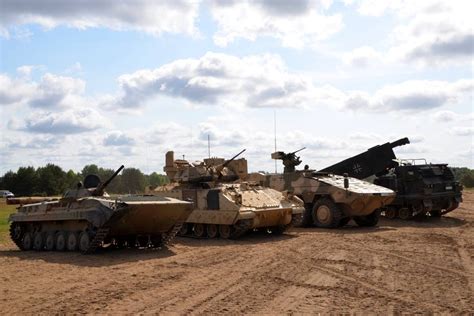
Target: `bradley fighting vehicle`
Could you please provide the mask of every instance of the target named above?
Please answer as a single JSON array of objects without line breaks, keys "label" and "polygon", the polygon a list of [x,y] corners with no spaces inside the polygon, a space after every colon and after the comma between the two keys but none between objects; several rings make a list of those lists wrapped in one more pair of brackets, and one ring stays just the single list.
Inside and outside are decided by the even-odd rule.
[{"label": "bradley fighting vehicle", "polygon": [[446,164],[429,164],[423,159],[400,160],[396,158],[393,148],[410,143],[407,137],[393,142],[375,146],[360,154],[356,155],[324,169],[323,171],[338,173],[347,173],[351,176],[361,179],[366,179],[374,183],[391,189],[397,192],[396,199],[383,210],[384,215],[389,218],[399,217],[403,219],[407,219],[417,216],[429,215],[433,217],[438,217],[456,209],[462,200],[462,185],[454,179],[454,174]]},{"label": "bradley fighting vehicle", "polygon": [[85,253],[92,253],[103,245],[110,244],[120,247],[159,247],[168,243],[177,233],[192,210],[191,203],[170,198],[138,196],[131,196],[112,200],[104,190],[123,168],[122,166],[106,181],[102,183],[97,175],[89,175],[85,177],[83,185],[80,181],[76,189],[67,191],[61,199],[56,201],[28,204],[19,207],[17,213],[12,214],[9,219],[11,223],[10,230],[11,238],[21,250],[53,250],[60,251],[67,250],[72,251],[79,250]]},{"label": "bradley fighting vehicle", "polygon": [[244,181],[247,176],[247,162],[244,158],[236,159],[245,149],[231,159],[213,158],[206,159],[202,162],[190,163],[183,159],[174,160],[174,153],[171,151],[166,154],[166,163],[164,170],[170,180],[169,184],[159,187],[149,193],[156,195],[176,198],[193,202],[194,210],[182,227],[179,235],[214,238],[218,236],[222,238],[238,238],[246,232],[256,229],[264,230],[277,234],[283,233],[290,225],[301,223],[303,208],[303,202],[295,196],[282,194],[281,192],[268,188],[262,187],[254,183]]},{"label": "bradley fighting vehicle", "polygon": [[284,173],[266,175],[257,173],[250,175],[249,179],[257,181],[262,185],[295,195],[305,202],[305,210],[303,220],[303,226],[315,225],[319,227],[328,228],[341,227],[345,225],[352,219],[360,226],[375,226],[379,218],[379,208],[391,202],[395,196],[394,191],[355,178],[310,170],[307,164],[303,170],[294,170],[301,162],[300,157],[295,156],[297,152],[306,148],[291,153],[277,152],[272,153],[271,158],[282,160],[284,165]]}]

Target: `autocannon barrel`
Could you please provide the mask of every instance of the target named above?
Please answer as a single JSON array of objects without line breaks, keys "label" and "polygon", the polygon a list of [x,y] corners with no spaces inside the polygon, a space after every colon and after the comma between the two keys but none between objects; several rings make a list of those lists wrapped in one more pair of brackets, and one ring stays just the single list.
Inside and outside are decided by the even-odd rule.
[{"label": "autocannon barrel", "polygon": [[124,165],[121,165],[114,173],[111,177],[108,178],[105,182],[101,184],[94,190],[94,194],[92,195],[101,195],[101,194],[103,191],[118,174],[124,169]]}]

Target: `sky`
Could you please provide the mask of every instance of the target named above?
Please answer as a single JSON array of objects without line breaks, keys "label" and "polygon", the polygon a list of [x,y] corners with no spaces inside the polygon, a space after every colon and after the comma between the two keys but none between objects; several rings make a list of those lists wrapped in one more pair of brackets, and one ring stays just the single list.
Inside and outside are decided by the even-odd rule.
[{"label": "sky", "polygon": [[276,149],[287,152],[307,147],[298,154],[312,169],[320,169],[379,144],[407,137],[412,143],[394,150],[399,158],[424,158],[431,163],[448,163],[452,166],[473,168],[474,107],[473,103],[474,39],[472,16],[474,1],[299,0],[215,1],[210,0],[136,1],[97,0],[0,0],[0,174],[25,166],[40,167],[50,162],[79,172],[87,163],[114,169],[121,165],[140,168],[144,173],[163,172],[164,154],[173,149],[176,157],[196,161],[208,157],[208,136],[211,144],[211,156],[230,157],[244,149],[250,171],[274,171],[275,165],[269,155]]}]

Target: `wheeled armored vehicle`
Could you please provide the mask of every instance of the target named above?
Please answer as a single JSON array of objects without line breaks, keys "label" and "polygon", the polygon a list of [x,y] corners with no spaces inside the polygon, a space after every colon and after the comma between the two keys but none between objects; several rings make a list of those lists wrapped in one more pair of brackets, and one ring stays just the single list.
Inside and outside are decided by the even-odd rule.
[{"label": "wheeled armored vehicle", "polygon": [[462,201],[462,185],[454,177],[453,173],[447,164],[435,164],[427,163],[425,159],[415,159],[405,160],[396,158],[393,148],[410,143],[408,138],[403,138],[391,143],[387,143],[373,147],[362,153],[322,170],[329,172],[345,172],[354,177],[361,179],[368,179],[374,183],[396,191],[397,195],[393,202],[388,205],[381,211],[385,217],[407,219],[426,216],[439,217],[456,209]]},{"label": "wheeled armored vehicle", "polygon": [[236,159],[244,150],[228,161],[221,158],[208,158],[201,162],[192,163],[181,159],[174,160],[174,153],[171,151],[166,154],[166,163],[164,170],[169,178],[170,183],[147,192],[158,196],[175,198],[192,202],[194,209],[182,227],[180,235],[202,238],[237,238],[252,230],[262,230],[281,235],[289,226],[301,223],[304,208],[302,201],[294,195],[287,194],[243,180],[247,175],[247,162],[244,158]]},{"label": "wheeled armored vehicle", "polygon": [[305,210],[303,218],[303,226],[309,226],[314,225],[318,227],[327,228],[343,227],[352,219],[360,226],[374,226],[378,223],[379,215],[379,209],[393,201],[395,194],[392,190],[364,181],[344,175],[337,175],[326,172],[317,172],[305,166],[304,170],[295,170],[295,167],[301,163],[300,157],[296,156],[297,151],[292,153],[276,152],[272,153],[272,159],[282,159],[285,167],[283,174],[262,174],[256,173],[249,176],[249,178],[258,181],[261,185],[270,187],[282,192],[298,196],[305,204]]},{"label": "wheeled armored vehicle", "polygon": [[96,175],[88,175],[84,180],[84,184],[79,183],[76,189],[67,191],[62,198],[56,201],[29,204],[18,207],[17,212],[9,216],[10,226],[10,234],[13,241],[21,250],[39,250],[74,251],[79,250],[84,253],[93,253],[104,245],[111,245],[119,247],[160,247],[170,242],[192,211],[192,203],[169,198],[159,197],[133,196],[111,199],[105,191],[106,187],[123,168],[122,165],[106,182],[102,182]]}]

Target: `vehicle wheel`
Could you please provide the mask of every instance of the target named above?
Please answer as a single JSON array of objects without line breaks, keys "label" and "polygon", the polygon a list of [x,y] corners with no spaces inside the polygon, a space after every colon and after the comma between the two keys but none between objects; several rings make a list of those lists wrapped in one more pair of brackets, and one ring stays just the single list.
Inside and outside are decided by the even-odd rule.
[{"label": "vehicle wheel", "polygon": [[84,231],[80,233],[79,238],[78,247],[81,252],[85,252],[89,247],[90,245],[90,237],[88,233]]},{"label": "vehicle wheel", "polygon": [[39,251],[43,250],[44,248],[44,234],[41,232],[37,232],[34,234],[33,241],[33,249]]},{"label": "vehicle wheel", "polygon": [[219,225],[219,234],[221,238],[225,239],[229,239],[231,237],[232,233],[232,229],[230,225]]},{"label": "vehicle wheel", "polygon": [[206,231],[209,238],[216,238],[218,234],[218,229],[217,225],[213,224],[209,224],[207,225],[206,226]]},{"label": "vehicle wheel", "polygon": [[67,237],[67,244],[66,246],[68,251],[76,251],[78,248],[78,237],[77,233],[74,232],[70,232]]},{"label": "vehicle wheel", "polygon": [[333,201],[328,198],[322,198],[314,203],[312,212],[313,220],[314,224],[318,227],[325,228],[333,228],[338,227],[340,221],[343,216],[342,210]]},{"label": "vehicle wheel", "polygon": [[135,248],[137,245],[137,240],[135,236],[132,236],[127,238],[127,246],[130,248]]},{"label": "vehicle wheel", "polygon": [[200,238],[205,236],[205,229],[203,224],[200,224],[198,223],[193,225],[193,235],[196,237]]},{"label": "vehicle wheel", "polygon": [[22,228],[23,227],[16,223],[12,223],[10,229],[10,236],[13,241],[18,244],[19,243],[21,242],[24,232]]},{"label": "vehicle wheel", "polygon": [[46,234],[45,243],[45,250],[50,251],[54,250],[55,242],[55,236],[53,232],[49,232]]},{"label": "vehicle wheel", "polygon": [[138,246],[141,248],[145,248],[148,247],[149,241],[149,240],[148,236],[138,236],[137,239]]},{"label": "vehicle wheel", "polygon": [[163,239],[161,235],[152,235],[151,237],[151,241],[152,247],[157,248],[162,247],[163,245]]},{"label": "vehicle wheel", "polygon": [[24,234],[22,241],[22,245],[23,249],[21,250],[31,250],[33,243],[33,238],[31,233],[28,232]]},{"label": "vehicle wheel", "polygon": [[55,243],[56,247],[55,247],[57,251],[64,251],[66,248],[66,233],[61,231],[56,234],[56,241]]},{"label": "vehicle wheel", "polygon": [[346,218],[342,218],[339,223],[338,227],[343,227],[349,223],[351,219],[351,217],[344,217]]},{"label": "vehicle wheel", "polygon": [[354,217],[355,222],[359,225],[357,226],[366,227],[372,227],[377,225],[380,216],[380,212],[378,209],[370,214],[365,216],[358,216]]},{"label": "vehicle wheel", "polygon": [[384,212],[384,217],[388,218],[389,219],[395,219],[397,216],[397,212],[396,208],[392,207],[388,207]]},{"label": "vehicle wheel", "polygon": [[410,209],[406,208],[401,208],[398,213],[399,213],[398,215],[401,219],[406,220],[412,218],[412,211]]},{"label": "vehicle wheel", "polygon": [[190,225],[187,223],[183,223],[180,230],[178,234],[184,236],[189,234],[190,230]]}]

